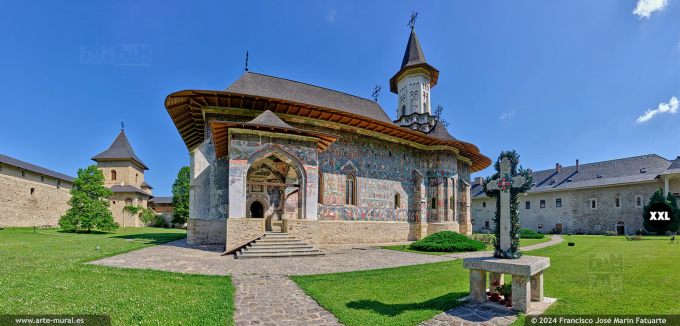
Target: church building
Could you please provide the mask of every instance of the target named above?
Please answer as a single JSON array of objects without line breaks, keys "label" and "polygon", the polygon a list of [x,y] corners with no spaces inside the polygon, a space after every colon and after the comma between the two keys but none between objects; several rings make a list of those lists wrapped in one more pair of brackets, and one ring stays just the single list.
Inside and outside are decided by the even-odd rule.
[{"label": "church building", "polygon": [[124,131],[121,131],[109,148],[92,158],[97,164],[98,169],[102,171],[105,179],[105,186],[109,188],[114,194],[110,197],[110,209],[113,215],[114,221],[118,223],[120,227],[137,227],[144,226],[140,219],[141,212],[134,213],[125,207],[135,206],[146,209],[149,201],[152,197],[152,188],[144,179],[144,172],[149,169],[135,153]]},{"label": "church building", "polygon": [[[430,95],[439,78],[439,71],[427,62],[415,32],[411,31],[401,65],[389,82],[391,91],[399,97],[394,122],[376,101],[309,84],[247,71],[225,90],[184,90],[169,94],[165,106],[189,151],[191,175],[190,213],[187,229],[189,244],[224,244],[227,251],[238,248],[269,232],[284,232],[313,246],[400,242],[418,239],[444,229],[468,234],[472,232],[470,213],[470,173],[486,168],[491,162],[476,146],[453,137],[442,122],[432,112]],[[144,166],[137,160],[130,160],[130,171],[144,171]]]}]

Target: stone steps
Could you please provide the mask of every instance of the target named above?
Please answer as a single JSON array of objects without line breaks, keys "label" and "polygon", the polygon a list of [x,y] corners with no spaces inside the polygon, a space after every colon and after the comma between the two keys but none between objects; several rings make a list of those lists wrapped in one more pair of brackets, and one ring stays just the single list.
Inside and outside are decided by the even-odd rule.
[{"label": "stone steps", "polygon": [[286,233],[269,233],[269,232],[250,243],[236,252],[235,257],[238,259],[261,258],[294,257],[316,256],[323,255],[323,252],[295,238],[290,236]]}]

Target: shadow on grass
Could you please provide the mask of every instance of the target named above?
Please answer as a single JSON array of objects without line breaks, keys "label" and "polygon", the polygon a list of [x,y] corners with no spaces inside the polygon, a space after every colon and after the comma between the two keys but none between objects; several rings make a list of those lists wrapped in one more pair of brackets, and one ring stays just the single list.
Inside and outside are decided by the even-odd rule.
[{"label": "shadow on grass", "polygon": [[112,236],[111,238],[125,239],[126,240],[145,243],[148,244],[164,244],[172,241],[181,239],[186,237],[186,234],[180,233],[143,233],[141,234],[132,234],[126,235]]},{"label": "shadow on grass", "polygon": [[91,234],[95,235],[102,234],[113,234],[113,232],[110,232],[98,230],[89,230],[91,231],[85,230],[79,230],[74,232],[72,231],[68,231],[60,229],[55,232],[61,233],[72,234]]},{"label": "shadow on grass", "polygon": [[396,316],[406,311],[421,310],[436,310],[445,311],[454,307],[455,307],[461,303],[456,300],[469,294],[466,292],[460,292],[456,293],[449,293],[436,298],[421,302],[397,304],[386,304],[376,300],[363,300],[353,301],[346,304],[347,308],[362,310],[371,310],[379,314],[392,317]]}]

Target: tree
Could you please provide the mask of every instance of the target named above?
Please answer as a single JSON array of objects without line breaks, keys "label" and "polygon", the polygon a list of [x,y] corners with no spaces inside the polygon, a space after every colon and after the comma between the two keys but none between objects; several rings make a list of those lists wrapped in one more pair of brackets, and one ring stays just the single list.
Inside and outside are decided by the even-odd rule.
[{"label": "tree", "polygon": [[[650,232],[655,232],[658,234],[663,234],[667,232],[677,232],[680,225],[680,210],[677,204],[677,200],[670,192],[665,199],[663,195],[663,191],[659,189],[652,195],[648,204],[644,206],[643,215],[643,227]],[[651,221],[650,217],[652,211],[665,211],[669,214],[670,221],[666,222],[655,221]]]},{"label": "tree", "polygon": [[69,232],[76,232],[79,230],[86,230],[89,232],[95,228],[105,231],[111,231],[118,228],[118,224],[114,222],[112,214],[109,209],[109,201],[108,197],[112,194],[111,190],[104,186],[104,175],[96,166],[92,165],[84,169],[79,169],[73,187],[70,191],[71,197],[68,203],[71,207],[59,220],[59,224],[62,229]]},{"label": "tree", "polygon": [[173,204],[174,207],[172,223],[181,224],[185,224],[189,217],[189,203],[190,181],[190,168],[187,166],[180,168],[176,179],[172,186]]}]

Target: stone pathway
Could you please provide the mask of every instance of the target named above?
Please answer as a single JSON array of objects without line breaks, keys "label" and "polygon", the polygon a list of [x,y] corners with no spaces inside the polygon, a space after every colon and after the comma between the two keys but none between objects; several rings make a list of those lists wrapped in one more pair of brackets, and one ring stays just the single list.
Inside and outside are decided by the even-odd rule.
[{"label": "stone pathway", "polygon": [[500,306],[496,307],[488,305],[482,305],[471,303],[466,303],[444,312],[436,316],[432,319],[421,323],[420,326],[460,326],[464,325],[503,326],[509,325],[517,319],[516,313],[509,309]]},{"label": "stone pathway", "polygon": [[321,307],[318,303],[308,296],[291,280],[287,277],[282,275],[249,275],[239,274],[232,278],[236,290],[235,297],[235,307],[234,322],[236,326],[247,325],[298,325],[302,326],[309,325],[341,325],[335,316]]},{"label": "stone pathway", "polygon": [[[150,269],[193,274],[220,275],[231,275],[235,288],[235,311],[234,320],[236,325],[341,325],[335,317],[302,291],[287,275],[308,275],[378,269],[438,262],[470,257],[489,256],[491,252],[483,252],[461,253],[438,256],[375,248],[343,249],[327,252],[325,256],[310,257],[238,260],[231,255],[222,257],[221,248],[212,246],[196,247],[188,247],[184,239],[165,244],[146,248],[96,261],[91,264],[125,268]],[[465,321],[468,326],[474,321],[493,325],[505,325],[506,316],[500,313],[492,313],[485,308],[473,309],[467,304],[442,313],[422,325],[456,325]],[[560,243],[564,240],[556,234],[550,241],[521,248],[526,251],[537,249]],[[514,312],[504,312],[514,316]]]}]

